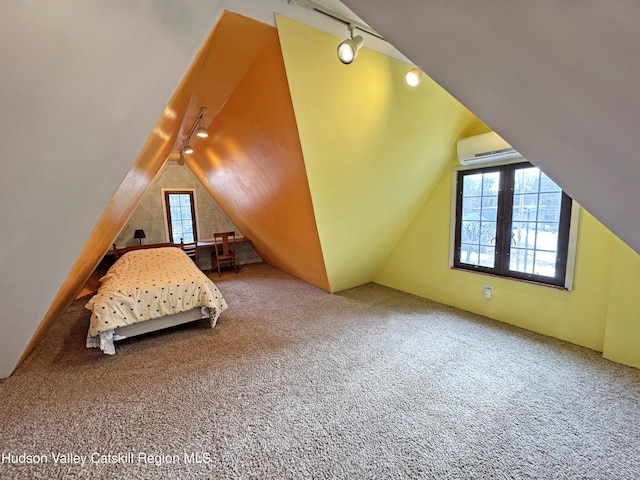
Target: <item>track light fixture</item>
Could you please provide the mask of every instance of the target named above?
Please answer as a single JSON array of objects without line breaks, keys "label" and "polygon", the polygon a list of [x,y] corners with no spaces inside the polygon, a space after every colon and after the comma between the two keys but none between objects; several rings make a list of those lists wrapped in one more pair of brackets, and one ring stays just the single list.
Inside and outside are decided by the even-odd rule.
[{"label": "track light fixture", "polygon": [[201,138],[207,138],[208,136],[208,132],[205,126],[201,115],[198,119],[197,122],[197,126],[195,131],[196,135],[197,136]]},{"label": "track light fixture", "polygon": [[337,54],[340,61],[345,64],[351,64],[356,59],[359,50],[363,45],[364,41],[361,35],[357,35],[354,37],[355,24],[349,22],[348,27],[350,38],[343,41],[338,45]]},{"label": "track light fixture", "polygon": [[206,107],[202,107],[199,115],[190,131],[189,136],[188,134],[187,140],[190,140],[191,136],[195,133],[197,137],[204,138],[208,138],[208,132],[204,124],[203,117],[207,111]]},{"label": "track light fixture", "polygon": [[415,87],[422,81],[424,73],[417,67],[413,67],[405,74],[405,79],[408,85],[412,87]]},{"label": "track light fixture", "polygon": [[188,139],[183,142],[183,147],[181,151],[181,154],[185,154],[189,155],[193,153],[195,151],[194,150],[189,143]]},{"label": "track light fixture", "polygon": [[180,151],[180,155],[178,160],[178,164],[183,165],[184,163],[184,154],[188,155],[193,154],[194,150],[190,143],[192,135],[195,133],[197,137],[204,138],[208,137],[208,132],[205,126],[203,121],[203,117],[206,112],[206,108],[202,106],[200,113],[198,117],[194,123],[188,135],[183,140],[183,145]]},{"label": "track light fixture", "polygon": [[[374,37],[386,42],[382,36],[366,24],[356,20],[337,11],[330,9],[323,5],[312,0],[287,0],[287,3],[299,6],[337,21],[347,26],[350,34],[350,38],[345,40],[338,45],[337,54],[341,62],[345,64],[351,64],[356,58],[359,50],[363,45],[364,41],[361,35],[354,36],[354,31],[356,28],[370,36]],[[341,2],[328,2],[338,4]]]}]

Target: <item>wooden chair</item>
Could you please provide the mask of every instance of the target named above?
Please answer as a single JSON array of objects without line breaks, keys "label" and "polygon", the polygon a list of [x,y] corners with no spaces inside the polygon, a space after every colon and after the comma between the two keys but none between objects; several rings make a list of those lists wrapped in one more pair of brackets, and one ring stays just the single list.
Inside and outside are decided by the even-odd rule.
[{"label": "wooden chair", "polygon": [[227,232],[218,232],[213,234],[214,240],[216,244],[214,249],[215,253],[215,260],[218,273],[221,271],[221,267],[227,265],[233,267],[235,272],[237,273],[237,261],[236,252],[235,231],[231,231]]},{"label": "wooden chair", "polygon": [[183,239],[181,238],[180,248],[192,259],[195,265],[199,267],[199,262],[198,245],[197,241],[195,242],[184,243]]}]

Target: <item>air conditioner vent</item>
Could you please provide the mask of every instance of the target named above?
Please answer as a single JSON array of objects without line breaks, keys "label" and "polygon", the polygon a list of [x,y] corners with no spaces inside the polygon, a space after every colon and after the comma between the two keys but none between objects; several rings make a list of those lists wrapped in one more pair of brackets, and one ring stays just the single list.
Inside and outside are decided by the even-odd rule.
[{"label": "air conditioner vent", "polygon": [[521,154],[494,132],[482,134],[462,139],[457,142],[458,161],[463,165],[474,165],[494,163],[523,158]]}]

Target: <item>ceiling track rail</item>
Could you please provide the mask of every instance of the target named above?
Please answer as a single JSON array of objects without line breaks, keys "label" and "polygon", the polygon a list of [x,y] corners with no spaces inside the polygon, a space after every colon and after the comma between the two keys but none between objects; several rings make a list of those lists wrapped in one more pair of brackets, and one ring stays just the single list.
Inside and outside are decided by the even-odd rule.
[{"label": "ceiling track rail", "polygon": [[289,4],[302,7],[316,12],[331,18],[348,26],[352,26],[357,29],[381,40],[386,41],[382,36],[370,27],[343,15],[337,12],[331,10],[311,0],[288,0]]}]

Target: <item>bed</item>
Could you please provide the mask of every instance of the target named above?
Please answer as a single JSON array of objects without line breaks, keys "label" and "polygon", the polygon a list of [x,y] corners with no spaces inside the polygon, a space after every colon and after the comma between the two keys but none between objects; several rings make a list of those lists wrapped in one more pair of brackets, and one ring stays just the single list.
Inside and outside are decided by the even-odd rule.
[{"label": "bed", "polygon": [[88,348],[99,348],[106,354],[115,355],[114,341],[205,318],[209,318],[211,329],[215,326],[219,316],[227,307],[227,303],[216,286],[193,262],[178,244],[157,244],[114,251],[117,259],[100,280],[101,284],[97,292],[84,306],[92,312],[86,344]]}]

